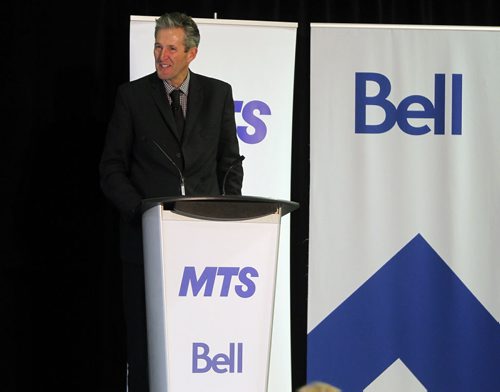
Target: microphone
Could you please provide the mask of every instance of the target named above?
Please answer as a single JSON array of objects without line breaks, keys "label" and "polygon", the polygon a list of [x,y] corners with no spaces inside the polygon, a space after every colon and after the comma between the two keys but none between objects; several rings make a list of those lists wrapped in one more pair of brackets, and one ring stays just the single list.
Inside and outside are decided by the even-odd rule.
[{"label": "microphone", "polygon": [[153,139],[151,139],[152,143],[157,147],[170,162],[177,170],[179,174],[181,195],[185,197],[185,185],[184,178],[180,169],[179,168],[165,150]]},{"label": "microphone", "polygon": [[224,177],[222,185],[222,196],[225,196],[225,186],[227,177],[231,170],[236,166],[242,163],[242,162],[245,158],[245,156],[241,155],[233,161],[227,170]]}]

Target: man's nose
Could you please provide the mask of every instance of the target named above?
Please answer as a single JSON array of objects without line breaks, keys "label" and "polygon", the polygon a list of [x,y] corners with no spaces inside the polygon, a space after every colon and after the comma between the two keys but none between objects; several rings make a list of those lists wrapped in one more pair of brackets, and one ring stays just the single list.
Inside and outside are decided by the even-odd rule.
[{"label": "man's nose", "polygon": [[160,55],[160,59],[163,60],[167,59],[169,57],[169,53],[168,49],[165,48],[161,50]]}]

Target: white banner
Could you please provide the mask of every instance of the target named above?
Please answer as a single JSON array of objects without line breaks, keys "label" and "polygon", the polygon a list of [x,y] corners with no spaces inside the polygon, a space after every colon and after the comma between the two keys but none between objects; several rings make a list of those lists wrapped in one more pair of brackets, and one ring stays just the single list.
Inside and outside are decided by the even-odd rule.
[{"label": "white banner", "polygon": [[[235,104],[235,113],[241,154],[245,156],[244,169],[243,194],[290,200],[291,154],[291,138],[296,31],[297,23],[281,23],[223,20],[195,19],[200,30],[201,38],[198,55],[190,66],[194,72],[224,80],[232,85]],[[291,378],[289,258],[289,216],[284,216],[281,227],[275,311],[274,315],[269,382],[269,392],[280,392],[291,389]],[[154,41],[154,17],[132,16],[130,28],[130,79],[134,80],[154,71],[153,45]]]},{"label": "white banner", "polygon": [[311,34],[311,173],[308,326],[308,380],[322,379],[340,387],[344,391],[500,391],[500,176],[500,131],[498,125],[498,112],[500,108],[500,29],[490,29],[424,26],[314,25]]}]

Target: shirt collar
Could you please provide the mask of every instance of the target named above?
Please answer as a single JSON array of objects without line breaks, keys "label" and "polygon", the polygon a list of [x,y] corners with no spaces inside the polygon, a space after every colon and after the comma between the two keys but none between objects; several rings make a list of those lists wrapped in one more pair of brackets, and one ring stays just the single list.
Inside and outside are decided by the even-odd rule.
[{"label": "shirt collar", "polygon": [[[188,69],[188,73],[186,78],[179,88],[178,89],[182,91],[183,94],[187,96],[188,94],[190,78],[190,73]],[[169,96],[171,92],[177,88],[170,84],[167,80],[163,80],[163,82]]]}]

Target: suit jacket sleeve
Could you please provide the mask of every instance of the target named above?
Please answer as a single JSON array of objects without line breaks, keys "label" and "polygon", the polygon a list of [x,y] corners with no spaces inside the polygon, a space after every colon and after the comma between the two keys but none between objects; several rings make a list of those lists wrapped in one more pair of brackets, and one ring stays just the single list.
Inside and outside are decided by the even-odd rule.
[{"label": "suit jacket sleeve", "polygon": [[123,85],[118,90],[115,102],[114,110],[109,123],[102,156],[99,169],[100,169],[101,187],[105,195],[115,205],[126,220],[132,221],[138,217],[142,197],[138,191],[133,185],[130,180],[130,169],[133,138],[134,138],[130,111],[123,90]]},{"label": "suit jacket sleeve", "polygon": [[[231,169],[231,165],[240,157],[236,128],[234,110],[234,102],[232,93],[232,89],[228,84],[223,113],[223,117],[221,133],[219,144],[217,162],[218,160],[217,173],[221,194],[225,189],[225,193],[229,195],[241,195],[242,182],[243,178],[243,168],[241,163],[236,165]],[[227,172],[227,178],[223,188],[223,182]]]}]

